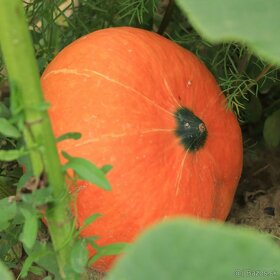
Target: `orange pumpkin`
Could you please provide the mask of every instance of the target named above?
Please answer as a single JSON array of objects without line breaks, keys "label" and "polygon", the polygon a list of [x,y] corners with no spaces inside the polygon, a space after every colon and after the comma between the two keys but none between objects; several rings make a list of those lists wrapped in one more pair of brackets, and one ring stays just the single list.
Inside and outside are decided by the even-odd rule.
[{"label": "orange pumpkin", "polygon": [[[46,99],[52,104],[49,112],[56,137],[70,131],[82,132],[82,137],[79,141],[69,140],[59,143],[58,148],[74,156],[83,157],[99,165],[110,164],[114,167],[107,176],[112,186],[112,191],[108,192],[86,183],[81,183],[77,198],[78,221],[81,225],[85,219],[94,213],[99,213],[103,215],[83,231],[82,236],[99,235],[99,244],[104,245],[116,242],[131,242],[139,232],[151,224],[171,216],[188,215],[208,219],[217,219],[224,220],[228,214],[241,172],[242,164],[242,141],[240,128],[234,114],[226,108],[226,101],[214,78],[206,68],[193,54],[167,39],[151,32],[134,28],[123,27],[99,30],[77,40],[60,52],[47,68],[42,77],[42,85]],[[106,257],[97,262],[96,267],[102,270],[107,270],[113,259]]]}]

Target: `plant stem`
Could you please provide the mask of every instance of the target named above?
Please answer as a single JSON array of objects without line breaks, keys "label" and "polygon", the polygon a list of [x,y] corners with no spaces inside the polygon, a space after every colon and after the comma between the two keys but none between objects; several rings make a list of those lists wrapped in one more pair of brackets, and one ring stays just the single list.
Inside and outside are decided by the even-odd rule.
[{"label": "plant stem", "polygon": [[241,59],[238,61],[237,66],[238,73],[243,74],[241,73],[245,72],[247,66],[249,61],[250,55],[250,53],[246,50],[245,50],[243,55]]},{"label": "plant stem", "polygon": [[[41,89],[39,75],[32,44],[21,0],[1,0],[0,5],[0,39],[1,47],[8,73],[11,90],[11,105],[14,117],[18,119],[18,127],[22,130],[27,149],[30,150],[30,157],[32,165],[33,175],[37,177],[46,172],[47,176],[48,182],[52,189],[55,202],[50,211],[47,211],[47,216],[48,226],[52,240],[54,249],[57,253],[57,259],[62,279],[77,279],[76,274],[71,272],[67,274],[66,267],[69,263],[73,238],[71,238],[73,219],[70,214],[68,193],[66,189],[65,181],[56,147],[55,139],[52,132],[51,127]],[[65,240],[70,240],[66,245]]]},{"label": "plant stem", "polygon": [[173,7],[175,2],[174,0],[169,0],[169,2],[166,9],[165,13],[160,25],[157,33],[161,35],[163,34],[171,19]]},{"label": "plant stem", "polygon": [[254,80],[254,81],[249,83],[244,89],[244,91],[248,91],[251,87],[255,85],[259,80],[263,78],[272,67],[272,65],[270,64],[266,66],[258,75]]},{"label": "plant stem", "polygon": [[270,64],[266,66],[255,79],[256,83],[258,81],[266,75],[268,71],[272,68],[272,64]]}]

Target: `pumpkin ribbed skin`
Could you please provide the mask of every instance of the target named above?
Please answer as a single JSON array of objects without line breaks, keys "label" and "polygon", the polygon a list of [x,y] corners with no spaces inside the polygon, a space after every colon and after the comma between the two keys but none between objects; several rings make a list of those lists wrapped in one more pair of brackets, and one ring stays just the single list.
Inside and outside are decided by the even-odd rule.
[{"label": "pumpkin ribbed skin", "polygon": [[[42,77],[42,86],[46,99],[52,104],[49,112],[55,136],[72,131],[82,132],[82,137],[79,141],[67,140],[58,144],[59,150],[64,150],[71,155],[89,159],[99,166],[110,164],[114,167],[107,176],[112,186],[112,191],[108,192],[82,182],[77,197],[78,221],[81,225],[86,218],[94,213],[103,213],[101,217],[83,231],[84,236],[98,235],[100,245],[116,242],[130,242],[142,230],[150,224],[170,216],[189,215],[207,219],[225,219],[229,211],[242,168],[242,141],[240,128],[233,113],[226,109],[224,96],[213,77],[202,63],[191,53],[172,42],[154,33],[134,28],[123,27],[105,29],[92,33],[77,40],[60,52],[47,68]],[[205,123],[207,130],[207,137],[205,143],[195,151],[186,151],[175,132],[177,124],[174,115],[180,107],[186,107]],[[97,268],[105,270],[110,266],[111,258],[105,258],[97,263]]]}]

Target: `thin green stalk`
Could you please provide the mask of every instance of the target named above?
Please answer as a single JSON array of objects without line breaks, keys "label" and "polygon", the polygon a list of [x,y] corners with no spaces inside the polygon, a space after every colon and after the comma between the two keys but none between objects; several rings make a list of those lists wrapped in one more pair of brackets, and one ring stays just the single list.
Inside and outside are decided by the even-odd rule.
[{"label": "thin green stalk", "polygon": [[158,30],[157,32],[158,34],[163,35],[171,19],[172,15],[172,13],[175,2],[174,0],[169,0],[169,2],[166,9],[165,13]]},{"label": "thin green stalk", "polygon": [[[34,176],[39,177],[42,173],[46,172],[49,184],[52,188],[55,201],[57,201],[47,214],[48,225],[53,244],[54,249],[57,253],[57,259],[61,274],[62,279],[77,279],[77,275],[73,273],[66,274],[66,267],[69,263],[72,243],[75,240],[71,239],[73,220],[70,214],[69,203],[69,197],[66,189],[64,175],[63,175],[56,147],[55,139],[52,132],[40,85],[39,75],[35,58],[32,44],[21,0],[0,0],[0,39],[1,47],[8,73],[11,92],[11,98],[13,113],[19,120],[19,127],[23,132],[26,147],[30,152],[30,157]],[[70,240],[66,245],[65,240]]]}]

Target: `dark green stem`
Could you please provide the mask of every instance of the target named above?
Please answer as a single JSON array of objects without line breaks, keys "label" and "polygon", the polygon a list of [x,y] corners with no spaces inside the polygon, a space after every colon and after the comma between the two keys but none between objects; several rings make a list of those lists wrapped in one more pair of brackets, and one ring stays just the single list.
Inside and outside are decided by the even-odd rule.
[{"label": "dark green stem", "polygon": [[160,25],[157,33],[161,35],[164,34],[165,30],[167,27],[171,19],[173,9],[175,2],[174,0],[169,0],[168,6],[167,7],[163,18]]},{"label": "dark green stem", "polygon": [[[54,249],[57,253],[57,259],[62,279],[80,279],[75,273],[66,274],[66,267],[70,262],[71,249],[73,240],[71,236],[73,225],[73,219],[70,214],[69,203],[69,196],[66,188],[65,181],[56,147],[56,143],[52,131],[41,89],[40,84],[39,74],[32,44],[24,12],[22,1],[18,0],[1,0],[0,5],[0,37],[1,49],[8,72],[11,91],[11,105],[13,114],[24,121],[18,122],[24,125],[18,126],[22,130],[27,150],[30,150],[30,158],[34,176],[38,177],[43,173],[47,173],[48,183],[52,188],[54,198],[56,202],[47,214],[48,225],[53,244]],[[65,243],[66,239],[70,242]]]},{"label": "dark green stem", "polygon": [[252,87],[260,80],[265,77],[265,76],[269,71],[272,67],[272,65],[270,64],[266,66],[258,75],[252,82],[248,83],[248,85],[244,88],[244,92],[246,92]]}]

